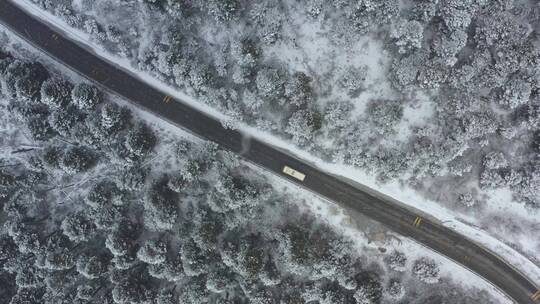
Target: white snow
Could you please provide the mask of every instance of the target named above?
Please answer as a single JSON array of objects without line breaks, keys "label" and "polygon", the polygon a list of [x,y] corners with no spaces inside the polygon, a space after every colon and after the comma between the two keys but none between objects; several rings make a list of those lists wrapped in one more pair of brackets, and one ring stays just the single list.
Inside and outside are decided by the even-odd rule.
[{"label": "white snow", "polygon": [[462,265],[455,262],[422,246],[415,242],[410,241],[406,241],[399,244],[394,244],[394,246],[402,252],[406,252],[408,257],[408,269],[412,268],[412,262],[417,259],[423,257],[427,257],[437,262],[440,272],[441,277],[450,277],[456,283],[465,286],[471,286],[488,291],[492,297],[501,303],[514,303],[510,298],[503,293],[496,287]]},{"label": "white snow", "polygon": [[[384,248],[389,252],[396,250],[406,253],[408,260],[405,271],[411,270],[413,261],[422,257],[427,257],[437,262],[442,277],[451,278],[455,284],[461,285],[465,288],[471,286],[488,292],[492,298],[502,304],[513,302],[497,288],[474,273],[451,260],[419,244],[412,240],[393,233],[383,239],[371,240],[377,237],[372,234],[379,232],[384,227],[377,227],[374,231],[370,231],[364,227],[359,227],[341,207],[310,192],[297,187],[278,175],[273,174],[255,164],[244,162],[250,167],[264,176],[274,189],[298,198],[299,206],[312,214],[329,225],[336,231],[352,241],[352,244],[357,251],[365,253],[369,250],[376,254],[370,255],[364,254],[380,265],[384,264],[379,249]],[[145,120],[153,122],[155,126],[171,134],[197,141],[198,138],[159,118],[152,114],[133,106],[128,100],[114,95],[110,95],[111,100],[128,107],[139,117]],[[364,223],[371,228],[377,223]]]},{"label": "white snow", "polygon": [[[520,253],[491,236],[487,232],[472,226],[467,223],[477,223],[476,219],[469,216],[463,215],[443,207],[435,202],[427,200],[411,189],[401,185],[397,182],[382,184],[378,183],[375,178],[359,170],[340,164],[329,164],[281,139],[243,124],[237,124],[238,129],[245,134],[260,139],[316,166],[326,172],[358,182],[395,199],[411,208],[417,209],[421,213],[425,213],[424,217],[428,217],[464,234],[475,241],[503,257],[538,285],[540,285],[540,268]],[[89,35],[70,27],[59,18],[47,12],[42,11],[27,0],[20,0],[15,2],[35,16],[61,29],[67,36],[90,49],[96,54],[139,78],[158,89],[222,121],[227,121],[227,117],[213,109],[198,102],[193,98],[157,80],[147,73],[139,71],[131,66],[128,60],[109,54],[90,39]]]},{"label": "white snow", "polygon": [[411,127],[418,127],[425,126],[429,122],[429,118],[433,117],[435,105],[427,95],[421,92],[417,92],[416,100],[410,103],[406,103],[406,104],[403,110],[403,117],[395,129],[398,130],[397,139],[405,142],[407,138],[411,135]]},{"label": "white snow", "polygon": [[[378,251],[381,247],[390,252],[397,250],[406,254],[407,258],[406,272],[411,270],[414,261],[422,257],[427,257],[437,262],[440,272],[441,277],[451,278],[455,284],[465,284],[464,287],[471,286],[488,291],[493,298],[501,303],[513,303],[511,299],[504,294],[499,289],[476,274],[463,266],[423,246],[408,238],[392,233],[383,240],[377,240],[370,242],[372,238],[371,234],[376,233],[379,229],[372,231],[359,229],[341,207],[316,195],[308,191],[304,191],[288,182],[284,179],[269,173],[261,169],[263,173],[271,183],[275,189],[282,189],[294,197],[298,197],[300,201],[304,202],[303,207],[317,216],[343,235],[352,241],[354,245],[359,252],[364,252],[367,250]],[[381,254],[377,254],[372,258],[377,259],[381,258]],[[252,168],[261,170],[257,165],[251,165]],[[374,223],[366,223],[366,225],[373,226]],[[381,260],[377,260],[378,264],[383,264]]]}]

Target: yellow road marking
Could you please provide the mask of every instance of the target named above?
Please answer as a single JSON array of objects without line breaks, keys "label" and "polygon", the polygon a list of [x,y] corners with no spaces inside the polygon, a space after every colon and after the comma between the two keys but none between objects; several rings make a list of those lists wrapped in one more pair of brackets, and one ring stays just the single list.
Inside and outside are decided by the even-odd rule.
[{"label": "yellow road marking", "polygon": [[172,99],[172,97],[170,96],[165,96],[163,100],[165,103],[169,103]]},{"label": "yellow road marking", "polygon": [[540,289],[534,293],[531,297],[531,299],[534,301],[538,301],[536,300],[540,299]]},{"label": "yellow road marking", "polygon": [[420,224],[422,220],[420,217],[416,217],[414,221],[413,222],[413,226],[418,227]]}]

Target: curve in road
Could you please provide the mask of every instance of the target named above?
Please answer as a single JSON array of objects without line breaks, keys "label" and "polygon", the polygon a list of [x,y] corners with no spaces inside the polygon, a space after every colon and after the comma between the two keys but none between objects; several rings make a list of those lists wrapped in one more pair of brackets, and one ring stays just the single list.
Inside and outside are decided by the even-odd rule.
[{"label": "curve in road", "polygon": [[[518,304],[532,304],[540,302],[540,290],[527,277],[493,253],[454,231],[379,193],[369,189],[360,189],[345,181],[322,171],[304,161],[298,159],[268,144],[253,138],[246,138],[238,131],[224,128],[220,122],[188,105],[161,92],[133,75],[92,53],[85,48],[65,37],[59,31],[36,19],[8,0],[0,0],[0,22],[27,42],[76,72],[105,88],[129,100],[135,105],[160,117],[181,128],[220,145],[224,148],[240,155],[247,160],[325,198],[334,202],[345,208],[357,211],[381,223],[390,229],[404,236],[409,237],[464,266],[490,282]],[[283,172],[285,165],[301,173],[305,176],[299,179]]]}]

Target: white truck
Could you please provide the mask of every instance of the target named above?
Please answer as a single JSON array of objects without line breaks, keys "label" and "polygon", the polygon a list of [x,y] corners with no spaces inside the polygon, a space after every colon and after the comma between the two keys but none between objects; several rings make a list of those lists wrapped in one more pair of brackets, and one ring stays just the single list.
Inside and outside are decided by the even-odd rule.
[{"label": "white truck", "polygon": [[297,179],[301,181],[304,181],[306,175],[296,170],[291,168],[288,166],[284,166],[283,169],[283,173],[284,173]]}]

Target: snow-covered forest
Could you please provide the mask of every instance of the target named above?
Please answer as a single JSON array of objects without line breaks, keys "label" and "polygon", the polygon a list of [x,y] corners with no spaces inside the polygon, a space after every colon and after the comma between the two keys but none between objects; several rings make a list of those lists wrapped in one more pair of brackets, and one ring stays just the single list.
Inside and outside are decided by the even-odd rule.
[{"label": "snow-covered forest", "polygon": [[476,219],[475,223],[536,262],[540,260],[540,242],[531,236],[530,229],[537,229],[540,203],[540,97],[538,93],[540,53],[538,37],[540,26],[540,3],[532,0],[332,0],[228,1],[209,0],[99,0],[31,0],[37,6],[61,18],[71,26],[90,35],[91,39],[111,53],[127,58],[133,66],[217,109],[231,118],[226,124],[230,127],[244,123],[280,137],[332,163],[345,164],[372,174],[382,183],[396,180],[449,209]]},{"label": "snow-covered forest", "polygon": [[[140,70],[228,116],[226,127],[252,126],[334,164],[345,165],[377,178],[380,184],[396,182],[455,213],[457,217],[503,242],[540,266],[539,216],[540,212],[540,2],[530,0],[16,0],[48,12],[91,37],[89,43],[99,45],[109,53],[127,59],[133,68]],[[214,270],[234,272],[227,293],[216,287],[205,288],[212,300],[235,294],[243,301],[266,303],[260,293],[274,296],[268,303],[296,303],[280,290],[297,290],[299,304],[321,298],[320,303],[340,303],[332,294],[358,299],[358,290],[375,287],[382,302],[425,303],[456,302],[489,303],[477,293],[460,291],[450,281],[439,278],[430,258],[405,258],[406,267],[392,267],[401,257],[392,250],[384,253],[352,252],[351,241],[297,205],[299,198],[277,191],[274,185],[231,155],[211,145],[164,132],[138,118],[134,112],[113,103],[98,88],[50,71],[31,59],[9,55],[6,48],[0,56],[2,88],[2,188],[8,195],[3,197],[6,244],[21,248],[10,227],[23,222],[36,251],[25,251],[19,265],[37,265],[50,239],[69,249],[74,267],[60,270],[77,277],[77,261],[87,250],[103,251],[110,269],[115,269],[124,256],[139,281],[131,282],[141,294],[146,290],[171,291],[180,298],[186,281],[208,287]],[[256,242],[265,267],[275,267],[280,281],[251,277],[225,254],[250,247],[241,242]],[[308,267],[294,259],[293,237],[306,246],[327,240],[329,252],[345,254],[336,264]],[[200,273],[186,271],[184,258],[172,256],[190,246],[214,256]],[[184,278],[178,282],[151,275],[151,267],[180,260]],[[72,279],[66,293],[73,295],[82,281],[95,283],[96,295],[115,293],[100,285],[114,273],[110,271],[96,279]],[[72,239],[63,220],[72,216],[94,233],[83,241]],[[47,295],[49,268],[35,266],[35,284],[23,288]],[[131,236],[125,254],[116,255],[109,247],[113,235],[124,233]],[[218,224],[212,245],[204,245],[199,236],[203,223],[209,219]],[[18,271],[5,270],[6,293],[15,292]],[[145,250],[167,258],[153,264],[143,258]],[[314,248],[308,258],[320,258],[328,252]],[[119,221],[132,223],[132,230],[119,232]],[[91,198],[104,195],[103,203],[93,203]],[[401,300],[392,299],[392,292],[405,294]],[[105,216],[116,225],[98,222]],[[355,273],[340,272],[344,264]],[[433,288],[428,283],[437,281],[441,288]],[[428,276],[418,285],[418,275]]]},{"label": "snow-covered forest", "polygon": [[[294,143],[335,162],[342,162],[372,171],[382,180],[400,178],[419,187],[429,187],[433,177],[458,180],[457,185],[471,180],[480,180],[476,187],[483,189],[510,187],[518,201],[533,208],[538,207],[539,178],[537,133],[540,126],[540,113],[537,92],[540,82],[537,68],[540,56],[537,38],[540,16],[540,6],[536,1],[434,0],[349,1],[345,0],[218,1],[147,0],[143,1],[32,0],[37,4],[63,18],[74,27],[82,29],[113,53],[125,56],[142,70],[151,72],[160,79],[190,93],[235,119],[290,139]],[[463,187],[453,195],[455,200],[469,207],[476,199],[474,189]]]},{"label": "snow-covered forest", "polygon": [[[280,192],[262,175],[231,154],[214,145],[182,133],[176,134],[144,119],[91,84],[77,81],[31,58],[19,57],[27,51],[0,48],[0,206],[0,302],[12,304],[109,303],[173,304],[218,303],[274,303],[285,304],[308,303],[334,304],[423,303],[498,303],[486,293],[441,275],[438,263],[428,256],[411,255],[396,249],[360,249],[349,239],[299,204],[302,197]],[[8,38],[0,33],[0,41],[6,46]]]}]

